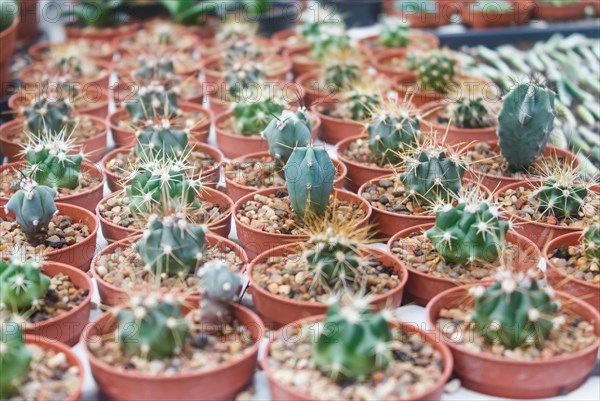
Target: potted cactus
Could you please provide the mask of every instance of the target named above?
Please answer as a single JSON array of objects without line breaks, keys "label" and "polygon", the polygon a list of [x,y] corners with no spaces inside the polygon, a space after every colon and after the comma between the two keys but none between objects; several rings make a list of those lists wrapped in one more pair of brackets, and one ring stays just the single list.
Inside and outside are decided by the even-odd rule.
[{"label": "potted cactus", "polygon": [[69,23],[65,26],[66,34],[69,39],[85,38],[87,39],[100,40],[107,42],[119,37],[133,35],[139,28],[139,23],[130,20],[129,16],[120,10],[123,0],[80,0],[78,4],[70,4],[63,12],[62,17],[76,17],[76,22]]},{"label": "potted cactus", "polygon": [[18,323],[12,321],[0,320],[0,369],[3,373],[0,382],[0,399],[59,399],[67,401],[75,401],[80,399],[84,378],[84,367],[73,351],[65,345],[38,335],[28,335],[24,336]]},{"label": "potted cactus", "polygon": [[170,21],[156,19],[145,22],[142,28],[137,30],[133,35],[123,36],[116,39],[114,43],[118,51],[124,50],[133,54],[146,53],[150,48],[154,54],[177,54],[188,53],[187,57],[194,57],[193,52],[198,43],[198,39],[193,32],[178,27]]},{"label": "potted cactus", "polygon": [[597,311],[581,300],[562,293],[555,292],[552,288],[537,281],[537,272],[502,270],[498,274],[495,282],[484,286],[462,287],[454,288],[437,295],[427,306],[428,323],[451,349],[455,362],[455,372],[465,387],[493,396],[511,398],[545,398],[567,393],[580,386],[593,368],[600,343],[600,316]]},{"label": "potted cactus", "polygon": [[51,77],[58,77],[59,80],[75,83],[81,86],[93,87],[97,90],[109,90],[109,79],[112,67],[110,63],[98,60],[91,61],[85,60],[79,56],[57,54],[45,61],[34,63],[19,70],[19,78],[24,85],[31,86],[46,81]]},{"label": "potted cactus", "polygon": [[[167,58],[172,59],[174,71],[178,76],[185,77],[190,77],[197,78],[201,68],[201,61],[193,48],[182,51],[173,52],[157,49],[157,52],[150,53],[152,57]],[[126,46],[118,50],[121,55],[119,59],[114,62],[114,71],[120,79],[129,78],[131,72],[143,68],[143,60],[148,58],[148,51],[130,51]]]},{"label": "potted cactus", "polygon": [[321,216],[318,218],[330,219],[336,214],[344,214],[346,218],[355,220],[359,226],[365,226],[372,210],[366,202],[354,194],[332,188],[336,169],[325,149],[310,145],[306,147],[298,147],[293,150],[284,168],[286,188],[278,187],[260,190],[240,198],[234,205],[234,216],[238,237],[251,258],[256,256],[277,244],[305,239],[305,222],[313,216]]},{"label": "potted cactus", "polygon": [[265,329],[259,318],[247,308],[235,303],[240,286],[240,278],[229,270],[228,266],[219,261],[207,262],[199,285],[203,301],[188,305],[172,295],[159,296],[155,293],[133,297],[126,303],[102,315],[91,326],[84,347],[89,358],[93,375],[100,389],[114,400],[128,400],[141,397],[157,400],[185,400],[232,399],[251,380],[255,370],[259,344],[263,337]]},{"label": "potted cactus", "polygon": [[273,399],[311,400],[316,399],[358,399],[363,396],[376,394],[383,399],[440,400],[444,385],[451,375],[453,364],[449,349],[429,334],[413,325],[397,322],[386,312],[375,313],[369,309],[364,299],[358,299],[348,305],[332,304],[327,310],[327,314],[294,322],[274,334],[264,352],[260,363],[268,378]]},{"label": "potted cactus", "polygon": [[65,42],[59,42],[41,41],[31,45],[28,49],[27,53],[31,60],[35,63],[39,62],[44,63],[57,58],[57,55],[75,54],[84,59],[99,60],[105,62],[112,62],[115,50],[112,42],[107,42],[100,40],[95,40],[83,38],[71,39]]}]

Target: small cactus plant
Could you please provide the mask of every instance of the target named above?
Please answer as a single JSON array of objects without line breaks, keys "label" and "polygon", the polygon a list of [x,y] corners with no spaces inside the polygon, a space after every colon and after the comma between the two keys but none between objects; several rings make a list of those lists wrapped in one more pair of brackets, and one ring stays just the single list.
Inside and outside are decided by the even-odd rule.
[{"label": "small cactus plant", "polygon": [[339,92],[351,88],[353,84],[359,80],[361,75],[361,67],[355,58],[348,57],[339,59],[334,58],[333,61],[329,62],[325,68],[323,74],[323,81],[326,86],[331,88],[335,92]]},{"label": "small cactus plant", "polygon": [[368,88],[361,88],[359,84],[359,87],[350,90],[344,93],[341,101],[338,106],[338,109],[342,117],[355,121],[361,122],[369,119],[380,103],[380,97]]},{"label": "small cactus plant", "polygon": [[543,287],[533,278],[534,272],[522,273],[516,273],[506,270],[501,270],[497,276],[496,282],[487,288],[479,286],[469,290],[475,299],[475,310],[471,317],[480,335],[491,343],[498,342],[507,348],[514,349],[529,343],[541,345],[548,336],[553,326],[553,315],[559,310],[559,303],[554,298],[554,290],[550,287]]},{"label": "small cactus plant", "polygon": [[54,199],[57,193],[54,189],[44,186],[39,185],[31,179],[25,178],[20,185],[21,189],[14,194],[5,206],[6,211],[14,213],[16,217],[16,221],[27,240],[30,245],[36,246],[44,242],[47,236],[48,227],[53,217],[58,211],[55,204]]},{"label": "small cactus plant", "polygon": [[283,167],[286,164],[293,151],[297,147],[304,147],[309,145],[312,135],[312,125],[308,114],[304,108],[297,111],[284,110],[279,117],[271,119],[268,125],[260,135],[268,141],[269,147],[269,151],[274,160]]},{"label": "small cactus plant", "polygon": [[306,37],[310,45],[310,56],[317,60],[324,60],[333,52],[343,51],[351,49],[351,43],[350,38],[343,27],[343,26],[326,25],[321,28],[321,33],[318,35]]},{"label": "small cactus plant", "polygon": [[593,261],[600,262],[600,218],[596,217],[590,225],[584,229],[582,235],[581,240],[585,254],[588,260]]},{"label": "small cactus plant", "polygon": [[410,63],[417,75],[417,82],[421,90],[431,90],[440,93],[447,93],[454,83],[455,71],[457,63],[455,57],[446,50],[438,50],[436,49],[420,55],[416,55],[414,60]]},{"label": "small cactus plant", "polygon": [[589,188],[590,184],[579,181],[580,172],[578,168],[567,164],[563,162],[556,162],[546,165],[540,165],[542,181],[540,185],[534,190],[530,196],[537,198],[539,202],[538,209],[544,216],[553,216],[559,219],[576,217],[578,214],[588,202]]},{"label": "small cactus plant", "polygon": [[137,133],[137,143],[134,149],[137,156],[145,155],[149,155],[171,157],[181,157],[185,152],[188,147],[189,141],[189,130],[182,130],[176,129],[168,118],[162,118],[160,121],[142,128]]},{"label": "small cactus plant", "polygon": [[392,359],[389,343],[392,337],[386,316],[382,313],[375,314],[371,312],[365,302],[361,300],[349,306],[340,306],[334,303],[328,308],[322,331],[313,347],[313,362],[317,369],[337,380],[361,381],[366,379],[375,372],[385,369]]},{"label": "small cactus plant", "polygon": [[24,312],[36,307],[38,303],[45,295],[49,287],[51,280],[49,277],[42,273],[40,263],[33,259],[29,259],[22,262],[16,255],[8,261],[0,260],[0,309],[7,309],[13,312]]},{"label": "small cactus plant", "polygon": [[0,321],[0,371],[3,373],[0,376],[0,399],[9,399],[18,394],[19,387],[27,378],[33,356],[26,347],[23,335],[18,323],[7,321]]},{"label": "small cactus plant", "polygon": [[291,203],[293,209],[297,215],[303,218],[308,213],[313,213],[320,216],[325,210],[329,202],[329,197],[333,189],[333,181],[335,173],[335,167],[325,149],[310,146],[295,148],[284,168],[286,185]]},{"label": "small cactus plant", "polygon": [[118,338],[123,350],[127,355],[143,357],[149,359],[160,359],[179,354],[183,347],[188,330],[188,325],[183,317],[181,306],[176,300],[165,297],[161,298],[153,293],[144,298],[134,297],[130,300],[130,304],[125,308],[118,308],[116,311],[118,323]]},{"label": "small cactus plant", "polygon": [[403,48],[407,47],[410,40],[410,34],[409,25],[399,19],[387,18],[383,24],[379,36],[379,42],[384,46],[388,48]]},{"label": "small cactus plant", "polygon": [[211,325],[231,324],[233,318],[231,311],[230,303],[234,301],[240,290],[241,284],[241,279],[239,275],[231,270],[229,264],[221,260],[213,260],[205,263],[202,268],[198,273],[200,280],[200,291],[201,298],[200,305],[201,323]]},{"label": "small cactus plant", "polygon": [[300,35],[309,43],[320,40],[325,40],[326,38],[321,36],[323,32],[328,33],[332,31],[345,31],[345,26],[343,18],[336,14],[335,10],[328,6],[317,2],[315,8],[306,8],[301,15],[301,23],[299,27]]},{"label": "small cactus plant", "polygon": [[280,99],[268,97],[254,102],[240,102],[235,105],[233,118],[236,131],[241,134],[246,136],[251,135],[258,135],[265,129],[273,118],[281,114],[284,108],[283,102]]},{"label": "small cactus plant", "polygon": [[126,102],[125,107],[133,123],[142,123],[160,117],[169,117],[180,114],[180,109],[178,108],[177,95],[177,91],[173,89],[167,90],[162,84],[152,83],[146,86],[142,86],[138,88],[137,96],[133,102]]},{"label": "small cactus plant", "polygon": [[165,57],[157,58],[142,56],[139,59],[140,65],[137,70],[133,71],[131,76],[138,82],[144,84],[149,84],[153,81],[164,82],[169,81],[175,78],[176,74],[173,59]]},{"label": "small cactus plant", "polygon": [[456,126],[460,128],[471,129],[477,129],[489,127],[489,122],[486,121],[489,114],[488,110],[484,103],[482,98],[478,98],[471,100],[464,98],[460,98],[457,103],[453,111],[453,118]]},{"label": "small cactus plant", "polygon": [[555,93],[543,85],[535,83],[526,83],[515,86],[504,98],[502,107],[498,116],[498,130],[499,144],[502,154],[507,161],[509,170],[514,172],[527,170],[546,147],[552,131],[556,113],[555,106]]},{"label": "small cactus plant", "polygon": [[23,109],[23,113],[27,127],[34,135],[41,135],[45,133],[59,132],[72,121],[71,115],[72,109],[68,99],[62,98],[52,100],[46,97],[41,97],[32,101],[31,105]]},{"label": "small cactus plant", "polygon": [[266,73],[263,64],[259,62],[250,61],[242,63],[237,61],[225,66],[225,76],[226,88],[229,93],[230,97],[238,101],[251,97],[249,93],[257,90],[266,79]]}]

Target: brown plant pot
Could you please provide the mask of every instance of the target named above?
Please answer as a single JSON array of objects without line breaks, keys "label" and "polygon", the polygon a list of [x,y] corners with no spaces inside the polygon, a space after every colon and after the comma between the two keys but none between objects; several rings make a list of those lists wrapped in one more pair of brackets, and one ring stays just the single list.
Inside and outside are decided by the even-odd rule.
[{"label": "brown plant pot", "polygon": [[[259,314],[264,321],[279,327],[310,316],[324,315],[329,306],[325,303],[293,300],[289,298],[271,293],[258,285],[253,277],[253,272],[257,264],[261,263],[271,257],[298,254],[302,248],[300,243],[291,243],[277,246],[262,253],[252,260],[248,268],[248,275],[252,291],[253,302]],[[396,257],[387,252],[371,247],[368,251],[368,255],[374,255],[384,264],[389,265],[399,274],[401,282],[397,287],[385,293],[374,297],[371,302],[376,310],[388,308],[396,308],[401,304],[403,292],[408,278],[408,271]]]},{"label": "brown plant pot", "polygon": [[[80,84],[83,88],[97,88],[98,91],[104,91],[107,93],[110,88],[109,83],[110,77],[112,70],[112,64],[98,60],[90,60],[91,63],[104,70],[96,79],[82,81],[77,79],[73,79],[73,82]],[[18,74],[19,78],[24,84],[33,86],[38,84],[38,78],[29,76],[35,72],[45,72],[47,67],[43,64],[32,64],[20,70]]]},{"label": "brown plant pot", "polygon": [[252,380],[257,364],[257,356],[260,343],[266,331],[262,322],[252,311],[238,304],[231,304],[234,315],[247,329],[245,335],[250,335],[256,343],[240,357],[203,371],[169,376],[163,375],[149,375],[115,368],[98,359],[89,351],[88,344],[91,337],[97,335],[106,335],[114,332],[117,322],[108,311],[93,322],[82,339],[91,367],[92,374],[101,391],[112,400],[131,400],[138,399],[162,401],[181,400],[191,400],[222,401],[231,400]]},{"label": "brown plant pot", "polygon": [[[20,118],[8,122],[0,126],[0,149],[9,162],[15,162],[23,160],[22,150],[25,143],[19,143],[9,139],[15,131],[23,129],[24,120]],[[80,146],[88,161],[95,163],[99,162],[102,158],[106,146],[108,129],[104,120],[94,116],[85,116],[94,121],[96,124],[101,125],[105,128],[101,133],[91,138],[74,142],[77,147]]]},{"label": "brown plant pot", "polygon": [[37,12],[38,0],[21,0],[18,2],[19,8],[19,13],[20,23],[19,23],[17,36],[18,40],[28,43],[39,37],[40,34],[38,26],[38,14]]},{"label": "brown plant pot", "polygon": [[[233,201],[226,195],[221,192],[211,188],[203,188],[201,193],[196,197],[202,201],[208,201],[217,204],[221,208],[226,209],[226,214],[216,221],[208,224],[210,231],[216,235],[227,238],[231,228],[231,217],[233,209]],[[121,195],[124,190],[121,190],[110,195],[101,200],[95,210],[96,215],[99,219],[104,238],[110,243],[123,240],[129,237],[141,234],[143,230],[138,230],[131,228],[127,228],[113,223],[102,216],[99,209],[101,205],[106,203],[111,198]]]},{"label": "brown plant pot", "polygon": [[[439,41],[438,37],[431,33],[422,30],[412,29],[411,34],[415,40],[418,44],[413,45],[410,42],[407,48],[409,50],[414,50],[418,49],[425,50],[433,49],[439,47]],[[379,35],[372,35],[358,40],[358,48],[368,57],[372,57],[380,53],[388,50],[392,50],[392,48],[387,48],[379,44]]]},{"label": "brown plant pot", "polygon": [[[86,172],[90,176],[101,180],[98,184],[82,193],[66,196],[57,196],[56,201],[63,203],[77,206],[93,212],[102,198],[106,177],[103,171],[97,165],[84,162],[82,165],[82,172]],[[21,171],[26,168],[26,162],[15,162],[0,166],[0,173],[6,170],[13,169]],[[0,207],[6,206],[10,198],[4,197],[0,197]]]},{"label": "brown plant pot", "polygon": [[410,99],[411,102],[418,107],[420,107],[427,103],[441,101],[448,98],[451,95],[447,93],[439,93],[428,90],[422,91],[418,89],[416,82],[416,74],[410,72],[402,76],[398,77],[395,81],[393,88],[399,93],[398,97],[401,99]]},{"label": "brown plant pot", "polygon": [[295,82],[301,86],[305,93],[305,103],[306,107],[310,107],[316,104],[335,104],[341,100],[341,94],[337,92],[332,92],[321,86],[319,82],[320,71],[311,71],[297,77]]},{"label": "brown plant pot", "polygon": [[[276,246],[302,241],[306,239],[307,235],[291,235],[270,233],[255,229],[241,222],[237,216],[237,212],[243,204],[253,199],[254,195],[258,194],[268,196],[275,193],[279,190],[285,190],[285,187],[274,187],[256,191],[241,198],[235,203],[233,216],[235,221],[238,239],[251,259],[268,250]],[[365,200],[352,193],[334,188],[333,195],[342,201],[352,201],[361,203],[361,207],[365,213],[365,217],[357,223],[357,228],[367,226],[371,213],[371,207]]]},{"label": "brown plant pot", "polygon": [[463,3],[461,6],[460,13],[463,23],[475,29],[481,29],[502,27],[524,23],[523,18],[519,15],[521,11],[514,9],[518,6],[513,3],[513,9],[504,12],[500,11],[496,8],[491,8],[488,10],[475,10],[470,7],[471,3]]},{"label": "brown plant pot", "polygon": [[585,8],[591,3],[581,0],[576,3],[557,6],[536,1],[534,12],[534,17],[538,19],[549,21],[574,20],[583,18],[585,14]]},{"label": "brown plant pot", "polygon": [[[265,65],[268,66],[274,64],[281,64],[276,68],[266,72],[266,76],[268,80],[287,81],[288,77],[288,73],[292,70],[292,63],[287,56],[275,55],[268,57],[265,61]],[[202,65],[202,70],[204,73],[206,84],[219,84],[225,81],[225,73],[217,68],[224,57],[220,54],[206,58]]]},{"label": "brown plant pot", "polygon": [[409,82],[413,82],[416,80],[416,76],[414,72],[407,70],[401,70],[386,63],[391,59],[398,58],[406,58],[407,49],[385,49],[373,54],[371,63],[376,70],[381,74],[386,76],[393,80],[403,79]]},{"label": "brown plant pot", "polygon": [[68,276],[71,282],[79,289],[88,290],[88,294],[83,301],[72,309],[66,312],[49,319],[34,323],[26,324],[23,327],[25,334],[46,338],[54,341],[58,341],[69,346],[74,346],[79,340],[81,333],[88,323],[91,307],[91,301],[93,289],[93,285],[91,280],[88,275],[77,269],[71,266],[59,263],[51,262],[45,262],[41,269],[46,276],[53,277],[60,273]]},{"label": "brown plant pot", "polygon": [[10,60],[14,51],[19,23],[19,17],[16,15],[14,20],[10,26],[0,32],[0,97],[4,97],[8,92],[9,88],[8,83],[9,85]]},{"label": "brown plant pot", "polygon": [[[277,44],[285,52],[283,53],[298,50],[310,50],[310,45],[302,42],[298,36],[297,31],[293,28],[280,31],[273,34],[271,38],[273,42]],[[289,39],[293,37],[298,38],[297,43],[290,43]],[[295,71],[295,65],[294,68]]]},{"label": "brown plant pot", "polygon": [[[127,110],[123,107],[117,109],[108,116],[107,122],[111,130],[116,147],[122,147],[134,145],[136,138],[134,129],[124,129],[119,126],[119,121],[129,121],[129,116]],[[208,139],[210,127],[214,119],[214,115],[210,110],[206,109],[199,105],[193,103],[183,102],[179,102],[179,108],[184,111],[192,111],[204,114],[207,119],[207,121],[195,127],[190,133],[193,140],[206,143]]]},{"label": "brown plant pot", "polygon": [[367,140],[367,136],[362,135],[359,136],[348,138],[341,141],[336,145],[336,150],[337,158],[347,167],[347,178],[345,181],[345,187],[353,192],[357,192],[363,184],[382,175],[390,174],[394,171],[390,168],[376,167],[367,166],[348,159],[343,156],[344,151],[349,148],[350,144],[359,139]]},{"label": "brown plant pot", "polygon": [[133,21],[129,21],[121,27],[115,28],[111,27],[107,28],[88,30],[79,27],[75,24],[69,24],[65,25],[65,31],[68,39],[77,39],[82,38],[107,42],[112,42],[115,38],[133,36],[141,27],[140,23]]},{"label": "brown plant pot", "polygon": [[[27,49],[27,53],[31,59],[34,63],[41,62],[48,58],[48,54],[53,51],[52,50],[55,43],[47,41],[37,42],[33,44]],[[106,55],[102,55],[86,54],[85,56],[95,61],[96,60],[102,61],[106,63],[112,63],[114,54],[112,52]],[[96,41],[97,43],[101,43],[100,41]]]},{"label": "brown plant pot", "polygon": [[[234,202],[245,196],[258,190],[258,188],[239,184],[225,175],[225,178],[227,194]],[[331,159],[338,173],[334,181],[334,187],[338,189],[343,189],[343,185],[346,179],[347,170],[344,164],[336,159]],[[270,155],[268,151],[266,152],[261,152],[250,154],[235,159],[230,163],[240,163],[248,159],[256,158],[259,159]]]},{"label": "brown plant pot", "polygon": [[[437,334],[450,347],[454,360],[454,371],[459,377],[463,385],[472,390],[493,396],[511,398],[543,398],[561,396],[577,388],[586,380],[596,361],[600,340],[596,340],[594,345],[573,354],[559,357],[526,361],[503,358],[483,353],[476,353],[456,344],[446,335],[437,330]],[[427,306],[427,319],[429,327],[433,328],[441,309],[464,304],[469,295],[467,287],[458,287],[446,291],[436,296]],[[569,312],[582,317],[593,325],[596,335],[600,335],[600,316],[592,307],[582,301],[562,292],[557,292],[557,297]]]},{"label": "brown plant pot", "polygon": [[[89,100],[83,107],[79,107],[75,110],[80,114],[83,114],[97,117],[102,119],[106,118],[108,114],[109,100],[108,94],[103,90],[98,87],[88,86],[84,96]],[[29,103],[27,96],[25,96],[23,92],[27,92],[23,89],[20,89],[20,92],[13,94],[8,100],[8,107],[16,113],[18,113],[22,107],[26,107]]]},{"label": "brown plant pot", "polygon": [[[90,263],[96,251],[96,243],[98,227],[98,222],[95,216],[87,210],[77,206],[60,203],[55,203],[60,215],[69,216],[73,223],[81,222],[88,226],[90,230],[90,235],[80,242],[62,249],[51,251],[44,255],[45,261],[66,264],[75,267],[84,272],[89,271]],[[14,219],[14,214],[10,213],[7,214],[5,208],[0,208],[0,219],[4,220],[9,216]],[[10,248],[2,252],[2,259],[7,260],[14,254]]]},{"label": "brown plant pot", "polygon": [[304,59],[300,56],[308,54],[310,50],[310,46],[302,48],[285,50],[285,52],[291,61],[292,63],[292,72],[294,77],[297,78],[307,73],[319,70],[321,66],[320,62]]},{"label": "brown plant pot", "polygon": [[549,254],[560,247],[566,248],[580,244],[581,233],[575,232],[564,234],[547,243],[543,251],[543,255],[547,264],[547,275],[549,283],[554,287],[574,297],[586,302],[600,313],[600,285],[576,278],[568,274],[563,270],[554,265],[551,261]]},{"label": "brown plant pot", "polygon": [[[408,281],[406,286],[405,299],[405,303],[414,302],[418,305],[422,306],[426,306],[430,300],[434,298],[437,294],[460,285],[478,284],[492,282],[493,277],[488,280],[453,280],[421,272],[400,260],[409,273]],[[512,243],[517,244],[519,251],[517,255],[517,260],[513,261],[515,266],[519,268],[519,270],[526,271],[537,267],[541,258],[541,253],[537,246],[528,239],[511,230],[507,234],[506,241]],[[425,231],[434,226],[434,223],[428,223],[417,226],[407,228],[397,233],[388,241],[387,246],[388,252],[392,253],[392,249],[395,242],[408,237],[414,233],[420,233]]]},{"label": "brown plant pot", "polygon": [[320,139],[329,144],[336,144],[345,138],[359,136],[365,131],[365,127],[363,123],[356,121],[345,119],[335,118],[324,114],[319,111],[319,104],[311,106],[311,111],[318,116],[322,123],[319,135]]},{"label": "brown plant pot", "polygon": [[[521,183],[529,180],[525,178],[505,177],[506,176],[499,177],[494,175],[478,172],[474,169],[470,169],[465,172],[465,177],[477,181],[481,180],[482,185],[493,192],[508,185]],[[570,152],[548,144],[542,154],[547,157],[562,158],[564,159],[563,163],[574,166],[576,169],[580,164],[576,156]],[[487,142],[493,151],[501,154],[497,138]],[[475,143],[465,149],[468,151],[473,149],[478,145]]]},{"label": "brown plant pot", "polygon": [[435,28],[444,25],[448,24],[450,21],[451,13],[446,10],[441,5],[435,10],[429,10],[425,13],[412,13],[403,15],[407,20],[410,26],[414,28]]},{"label": "brown plant pot", "polygon": [[[271,348],[273,342],[280,337],[290,335],[294,330],[308,324],[325,321],[325,315],[319,315],[293,322],[278,330],[270,339],[267,345],[263,350],[261,355],[260,364],[268,379],[272,399],[280,401],[313,401],[313,397],[285,384],[280,383],[275,377],[274,372],[268,361]],[[442,355],[442,362],[444,367],[443,374],[432,387],[421,393],[413,397],[404,399],[407,401],[440,401],[445,385],[452,373],[453,367],[453,362],[452,355],[448,347],[442,343],[434,336],[428,332],[420,329],[412,324],[393,321],[389,325],[393,327],[401,327],[406,333],[416,333]]]}]

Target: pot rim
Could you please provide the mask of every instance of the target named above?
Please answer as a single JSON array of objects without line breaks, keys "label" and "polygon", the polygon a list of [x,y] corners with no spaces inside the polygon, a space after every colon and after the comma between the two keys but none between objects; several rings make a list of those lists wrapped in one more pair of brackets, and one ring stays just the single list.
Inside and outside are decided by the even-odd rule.
[{"label": "pot rim", "polygon": [[[292,67],[292,62],[288,56],[279,54],[276,52],[268,56],[264,61],[268,64],[274,61],[279,61],[283,64],[281,67],[272,71],[266,74],[267,77],[276,77],[282,74],[286,73],[290,71]],[[218,71],[215,69],[213,64],[216,62],[222,61],[224,57],[223,54],[218,53],[205,58],[201,62],[200,69],[212,75],[223,78],[226,74],[222,71]]]},{"label": "pot rim", "polygon": [[[110,77],[112,73],[113,67],[111,63],[105,62],[99,59],[89,59],[88,61],[100,68],[104,72],[102,72],[94,79],[82,78],[81,80],[77,79],[72,81],[78,82],[84,85],[89,84],[93,84],[98,85],[98,83]],[[19,71],[18,76],[21,81],[26,82],[31,82],[31,80],[26,79],[26,76],[33,71],[42,71],[44,70],[43,66],[36,63],[25,66]]]},{"label": "pot rim", "polygon": [[338,159],[345,164],[349,164],[357,168],[374,171],[381,172],[382,175],[387,174],[393,173],[393,168],[388,168],[376,166],[367,166],[351,160],[347,158],[343,155],[342,151],[349,147],[350,144],[360,139],[365,140],[369,137],[365,135],[359,135],[347,138],[346,138],[339,142],[335,147],[336,152]]},{"label": "pot rim", "polygon": [[[497,126],[484,128],[460,128],[452,124],[449,129],[462,135],[469,135],[496,134],[498,128]],[[441,111],[446,108],[449,104],[453,104],[457,102],[445,100],[440,100],[428,102],[422,105],[419,109],[423,114],[433,110],[439,106]],[[446,131],[447,127],[444,126],[429,118],[428,114],[424,119],[426,123],[430,125],[432,129],[442,132]],[[483,142],[474,138],[472,143],[465,144],[470,148],[474,141],[478,143]],[[430,115],[434,116],[436,114],[432,113]]]},{"label": "pot rim", "polygon": [[318,106],[323,106],[319,103],[316,103],[311,106],[310,110],[314,113],[322,120],[328,121],[332,123],[340,124],[344,124],[360,126],[364,128],[363,122],[358,121],[354,120],[334,117],[322,113],[318,110]]}]

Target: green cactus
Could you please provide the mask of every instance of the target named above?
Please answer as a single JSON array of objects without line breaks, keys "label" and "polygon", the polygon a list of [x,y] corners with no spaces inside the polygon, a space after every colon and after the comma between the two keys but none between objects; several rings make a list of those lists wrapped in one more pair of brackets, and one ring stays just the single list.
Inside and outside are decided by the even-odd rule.
[{"label": "green cactus", "polygon": [[328,56],[332,53],[351,49],[351,41],[349,36],[343,29],[335,28],[324,28],[319,35],[306,37],[310,47],[310,55],[313,59],[321,61],[322,60],[326,60]]},{"label": "green cactus", "polygon": [[559,303],[554,300],[554,291],[549,287],[542,288],[529,274],[517,273],[503,270],[498,273],[497,281],[489,287],[475,287],[470,290],[475,299],[475,310],[471,317],[480,335],[491,343],[498,342],[507,348],[514,349],[532,342],[537,345],[541,345],[548,336],[553,326],[552,316],[559,310]]},{"label": "green cactus", "polygon": [[163,82],[171,80],[175,78],[176,74],[173,60],[168,57],[155,58],[143,56],[139,60],[140,64],[138,68],[132,72],[133,78],[138,82],[148,84],[154,81]]},{"label": "green cactus", "polygon": [[340,307],[337,303],[329,306],[322,331],[313,347],[313,362],[317,369],[339,381],[359,381],[367,379],[373,373],[385,369],[392,359],[389,343],[392,337],[388,322],[382,313],[373,314],[363,302],[355,305]]},{"label": "green cactus", "polygon": [[253,97],[252,93],[260,88],[261,84],[267,79],[263,64],[258,62],[249,61],[247,62],[235,62],[224,66],[225,72],[225,78],[226,88],[230,97],[235,100],[239,101]]},{"label": "green cactus", "polygon": [[387,110],[383,108],[374,112],[374,115],[367,125],[368,140],[369,148],[381,165],[390,164],[394,165],[400,163],[402,159],[401,152],[417,145],[421,137],[420,122],[418,117],[413,113],[404,111],[400,108]]},{"label": "green cactus", "polygon": [[235,105],[233,117],[235,129],[237,133],[245,136],[256,135],[260,135],[274,117],[279,115],[283,112],[284,108],[283,102],[278,99],[270,97],[254,102],[240,102]]},{"label": "green cactus", "polygon": [[335,92],[339,92],[343,90],[350,89],[354,83],[355,83],[360,79],[361,71],[359,64],[354,60],[346,60],[344,61],[334,62],[330,64],[325,68],[323,78],[324,84],[331,87]]},{"label": "green cactus", "polygon": [[484,103],[482,98],[478,98],[471,100],[464,98],[460,98],[457,103],[453,111],[453,119],[457,127],[467,129],[487,128],[490,124],[485,120],[489,113]]},{"label": "green cactus", "polygon": [[343,117],[355,121],[361,122],[369,119],[380,103],[380,99],[377,95],[359,90],[352,90],[345,94],[339,105],[340,113]]},{"label": "green cactus", "polygon": [[39,185],[35,182],[29,179],[23,179],[20,185],[21,189],[12,195],[5,207],[6,211],[14,213],[16,217],[16,221],[27,240],[30,245],[36,246],[44,242],[47,236],[48,228],[49,224],[53,217],[58,211],[55,204],[54,199],[57,193],[54,189],[44,186]]},{"label": "green cactus", "polygon": [[24,108],[23,113],[27,127],[34,135],[41,135],[44,133],[60,132],[63,128],[68,127],[72,121],[71,115],[72,109],[67,99],[61,98],[55,100],[51,100],[45,97],[41,97],[33,101],[30,106]]},{"label": "green cactus", "polygon": [[554,119],[556,114],[555,105],[555,93],[543,85],[532,83],[518,84],[505,96],[501,110],[498,117],[498,130],[499,144],[503,156],[508,162],[509,170],[513,172],[524,171],[530,167],[545,148],[553,129]]},{"label": "green cactus", "polygon": [[323,32],[330,33],[345,32],[345,27],[344,20],[337,14],[333,8],[322,5],[324,4],[317,3],[315,8],[306,8],[301,16],[301,23],[299,26],[300,35],[304,38],[306,42],[310,43],[314,41],[320,40]]},{"label": "green cactus", "polygon": [[400,20],[399,21],[388,19],[383,24],[379,36],[379,42],[384,46],[388,48],[404,48],[408,46],[410,39],[410,34],[409,25]]},{"label": "green cactus", "polygon": [[230,303],[233,302],[239,293],[241,286],[241,279],[238,273],[233,272],[228,263],[218,259],[206,262],[198,273],[200,280],[200,290],[201,300],[200,305],[201,323],[212,325],[231,324],[233,320]]},{"label": "green cactus", "polygon": [[0,305],[2,305],[2,309],[6,308],[13,312],[24,312],[36,307],[39,300],[43,299],[50,285],[51,279],[41,272],[41,264],[33,259],[22,261],[16,256],[7,261],[0,260]]},{"label": "green cactus", "polygon": [[538,188],[534,192],[539,200],[539,210],[545,215],[551,215],[557,218],[569,218],[577,215],[586,203],[586,199],[589,193],[588,189],[585,185],[577,183],[573,181],[569,182],[562,180],[558,180],[550,177]]},{"label": "green cactus", "polygon": [[183,347],[188,331],[188,325],[183,317],[182,309],[179,303],[173,299],[163,298],[151,294],[144,298],[132,297],[129,307],[117,309],[118,328],[117,332],[119,341],[124,352],[131,356],[139,356],[150,359],[161,359],[179,354]]},{"label": "green cactus", "polygon": [[137,142],[134,151],[138,157],[147,156],[181,157],[185,153],[188,148],[189,142],[189,131],[176,129],[170,120],[165,118],[155,124],[151,124],[144,127],[137,131]]},{"label": "green cactus", "polygon": [[317,148],[311,146],[295,148],[284,168],[286,184],[292,207],[296,214],[302,218],[309,212],[320,215],[325,211],[329,202],[329,197],[333,190],[333,183],[335,172],[335,168],[326,150],[322,148]]},{"label": "green cactus", "polygon": [[203,225],[196,225],[189,223],[184,215],[178,213],[160,217],[156,215],[150,216],[148,220],[148,228],[144,231],[143,235],[134,246],[146,265],[145,268],[158,276],[165,273],[169,276],[175,276],[179,275],[185,277],[195,270],[201,263],[205,249],[205,235],[208,229]]},{"label": "green cactus", "polygon": [[440,93],[447,93],[450,88],[454,83],[456,64],[456,60],[448,51],[436,49],[426,53],[414,56],[413,62],[409,61],[409,67],[413,68],[417,75],[417,82],[421,90],[431,90]]},{"label": "green cactus", "polygon": [[269,145],[269,151],[274,160],[282,167],[286,164],[293,151],[297,147],[304,147],[309,145],[312,135],[312,125],[308,114],[305,109],[300,109],[295,112],[288,110],[284,110],[280,116],[271,120],[266,128],[262,131],[261,136],[267,140]]},{"label": "green cactus", "polygon": [[0,32],[4,31],[7,28],[13,23],[19,11],[18,5],[16,0],[0,0]]},{"label": "green cactus", "polygon": [[180,114],[180,110],[178,106],[177,96],[175,90],[166,90],[161,84],[153,83],[147,86],[142,86],[138,88],[137,96],[133,102],[126,102],[125,107],[132,122],[137,123],[143,122],[161,117],[165,117],[169,118]]},{"label": "green cactus", "polygon": [[17,395],[19,391],[19,387],[27,378],[33,355],[26,347],[23,335],[18,323],[14,322],[0,321],[0,370],[2,373],[0,376],[0,399],[9,399]]},{"label": "green cactus", "polygon": [[582,235],[581,240],[585,254],[588,260],[593,261],[600,262],[600,219],[597,215],[590,225],[584,229]]},{"label": "green cactus", "polygon": [[[253,63],[264,55],[264,51],[257,46],[253,38],[247,37],[245,38],[240,38],[229,43],[225,51],[223,59],[223,66],[228,69],[235,64],[240,64],[245,65]],[[256,63],[257,66],[262,64]]]}]

